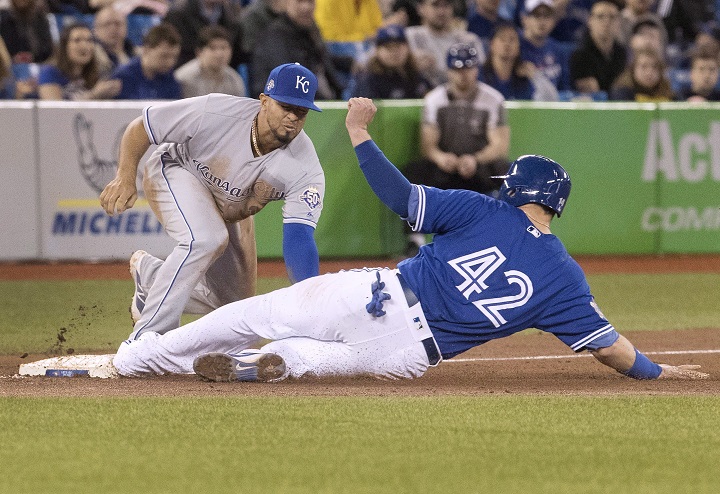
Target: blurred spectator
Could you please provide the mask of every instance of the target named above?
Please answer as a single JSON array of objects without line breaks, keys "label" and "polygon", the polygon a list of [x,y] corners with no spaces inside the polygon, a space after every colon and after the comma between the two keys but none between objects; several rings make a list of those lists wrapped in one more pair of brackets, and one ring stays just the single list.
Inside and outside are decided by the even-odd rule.
[{"label": "blurred spectator", "polygon": [[99,61],[110,73],[119,66],[128,63],[131,58],[135,55],[135,50],[131,42],[127,37],[127,17],[111,6],[103,8],[94,15],[94,33],[97,44]]},{"label": "blurred spectator", "polygon": [[490,43],[490,50],[487,60],[480,71],[479,79],[500,92],[506,100],[558,101],[559,97],[557,89],[532,62],[520,60],[520,43],[519,36],[514,24],[504,21],[497,25]]},{"label": "blurred spectator", "polygon": [[15,98],[15,79],[12,70],[12,63],[11,58],[2,37],[0,37],[0,99],[11,99]]},{"label": "blurred spectator", "polygon": [[53,52],[53,42],[48,19],[46,14],[45,5],[42,0],[11,0],[10,8],[0,10],[0,35],[4,39],[13,63],[42,63],[49,59]]},{"label": "blurred spectator", "polygon": [[186,0],[175,3],[163,20],[173,25],[181,35],[181,50],[177,65],[182,65],[195,57],[195,46],[199,31],[204,27],[210,25],[219,25],[227,29],[231,36],[233,51],[230,66],[236,69],[240,64],[248,62],[248,55],[242,50],[242,28],[230,5],[230,0]]},{"label": "blurred spectator", "polygon": [[391,7],[391,13],[385,17],[385,23],[389,25],[394,24],[406,27],[411,26],[416,26],[421,24],[422,20],[418,11],[418,3],[422,0],[394,0]]},{"label": "blurred spectator", "polygon": [[365,97],[373,99],[415,99],[422,98],[431,88],[430,84],[418,70],[406,40],[403,27],[398,25],[389,25],[378,30],[375,40],[375,51],[366,64],[354,77],[355,83],[352,92],[352,97]]},{"label": "blurred spectator", "polygon": [[[504,174],[507,170],[510,139],[510,131],[503,97],[497,90],[477,80],[480,60],[475,46],[470,44],[455,44],[449,49],[446,59],[449,77],[449,82],[434,89],[425,95],[421,129],[421,141],[422,159],[407,164],[403,173],[412,183],[432,186],[444,189],[466,189],[492,195],[499,189],[500,181],[490,177]],[[424,235],[412,234],[409,238],[407,253],[412,255],[425,241]]]},{"label": "blurred spectator", "polygon": [[639,20],[632,26],[631,35],[627,43],[628,48],[633,51],[641,46],[652,48],[658,52],[664,60],[666,58],[667,34],[661,21],[650,17],[646,17]]},{"label": "blurred spectator", "polygon": [[249,55],[253,53],[257,40],[267,27],[284,12],[286,0],[257,0],[246,8],[241,19],[242,33],[242,50]]},{"label": "blurred spectator", "polygon": [[662,18],[665,25],[670,43],[679,45],[681,49],[687,44],[693,41],[701,29],[703,24],[714,18],[714,6],[711,0],[658,0],[656,10],[658,15]]},{"label": "blurred spectator", "polygon": [[113,77],[122,80],[122,89],[117,99],[147,100],[152,99],[181,99],[181,87],[173,75],[173,71],[180,53],[181,37],[177,30],[170,24],[162,23],[150,29],[143,39],[143,43],[140,56],[132,58],[129,63],[115,70]]},{"label": "blurred spectator", "polygon": [[712,101],[720,101],[720,91],[718,87],[720,75],[720,58],[717,50],[707,46],[696,49],[691,59],[690,77],[690,84],[679,91],[676,95],[675,99],[681,101],[699,102]]},{"label": "blurred spectator", "polygon": [[615,79],[625,68],[627,57],[625,48],[618,41],[620,25],[620,9],[615,0],[598,0],[593,4],[587,30],[581,44],[572,54],[569,62],[571,83],[574,89],[582,93],[596,93],[600,90],[608,94]]},{"label": "blurred spectator", "polygon": [[630,64],[622,73],[613,84],[609,95],[611,100],[643,102],[656,102],[671,101],[673,97],[671,86],[669,81],[665,75],[665,63],[655,49],[641,49],[634,53]]},{"label": "blurred spectator", "polygon": [[181,84],[183,98],[206,95],[212,93],[220,93],[238,96],[246,96],[247,92],[243,81],[238,72],[228,66],[232,51],[230,43],[231,39],[229,33],[220,26],[207,26],[200,31],[198,39],[196,58],[183,65],[175,71],[175,78]]},{"label": "blurred spectator", "polygon": [[103,8],[108,6],[112,6],[122,14],[126,16],[131,14],[138,15],[157,15],[163,18],[168,12],[171,4],[171,0],[89,0],[92,8]]},{"label": "blurred spectator", "polygon": [[96,58],[96,46],[90,27],[81,23],[71,23],[63,28],[52,62],[42,67],[38,79],[38,90],[39,98],[43,100],[94,100],[111,99],[117,95],[122,87],[119,80],[108,80],[104,78]]},{"label": "blurred spectator", "polygon": [[90,6],[88,0],[47,0],[48,9],[50,13],[70,15],[88,14],[93,11]]},{"label": "blurred spectator", "polygon": [[565,90],[570,89],[568,58],[565,50],[560,43],[548,36],[555,26],[555,13],[552,0],[525,0],[525,12],[520,16],[523,28],[523,35],[521,39],[521,59],[530,62],[559,90]]},{"label": "blurred spectator", "polygon": [[453,3],[448,0],[420,0],[419,11],[423,21],[423,25],[406,28],[406,35],[411,50],[421,71],[432,85],[436,86],[448,80],[447,70],[445,60],[450,46],[457,43],[468,43],[474,45],[481,63],[485,60],[485,53],[480,39],[473,33],[467,32],[458,26],[458,18],[454,16]]},{"label": "blurred spectator", "polygon": [[489,45],[490,40],[494,32],[496,24],[502,20],[499,15],[500,0],[471,0],[473,7],[468,13],[468,21],[467,30],[477,35],[483,42],[486,49]]},{"label": "blurred spectator", "polygon": [[650,21],[657,25],[661,32],[664,44],[667,44],[667,32],[660,16],[652,10],[655,0],[625,0],[625,6],[621,12],[621,27],[620,31],[621,35],[620,40],[623,44],[628,44],[631,37],[636,31],[638,23],[646,21]]},{"label": "blurred spectator", "polygon": [[282,64],[297,62],[311,70],[318,77],[318,88],[315,99],[322,100],[340,99],[343,86],[332,63],[319,30],[314,20],[315,0],[286,0],[286,12],[273,22],[258,41],[252,59],[251,96],[256,97],[263,92],[264,85],[272,69]]},{"label": "blurred spectator", "polygon": [[[419,5],[423,0],[391,0],[390,13],[384,17],[384,24],[389,25],[394,24],[406,27],[415,26],[422,24],[422,19],[419,12]],[[453,4],[454,16],[461,18],[465,18],[468,13],[467,3],[472,0],[449,0]]]},{"label": "blurred spectator", "polygon": [[[577,45],[581,40],[587,24],[590,14],[591,7],[596,0],[554,0],[553,4],[556,14],[556,24],[550,36],[557,41],[573,46]],[[524,10],[525,0],[517,0],[516,23],[520,24],[520,16]]]},{"label": "blurred spectator", "polygon": [[[316,0],[315,20],[323,38],[329,46],[331,52],[335,53],[332,47],[334,43],[349,44],[356,47],[351,50],[361,53],[365,50],[357,45],[370,40],[375,34],[377,30],[383,23],[382,14],[377,0]],[[346,48],[338,47],[337,52],[348,53]]]}]

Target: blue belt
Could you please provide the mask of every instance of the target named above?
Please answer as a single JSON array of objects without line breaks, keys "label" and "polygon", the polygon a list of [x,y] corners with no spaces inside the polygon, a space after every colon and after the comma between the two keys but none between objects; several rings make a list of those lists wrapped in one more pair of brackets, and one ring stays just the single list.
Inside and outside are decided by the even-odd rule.
[{"label": "blue belt", "polygon": [[[433,366],[437,364],[442,360],[435,341],[433,337],[429,337],[421,341],[428,356],[429,364]],[[397,277],[409,308],[419,303],[419,300],[416,295],[404,279],[404,278],[398,270]]]}]

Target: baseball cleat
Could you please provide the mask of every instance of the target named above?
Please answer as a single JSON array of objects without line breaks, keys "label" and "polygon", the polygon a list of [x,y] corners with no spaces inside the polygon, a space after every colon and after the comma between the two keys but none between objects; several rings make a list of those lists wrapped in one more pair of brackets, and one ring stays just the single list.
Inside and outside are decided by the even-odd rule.
[{"label": "baseball cleat", "polygon": [[193,369],[196,374],[210,381],[221,382],[241,381],[246,382],[272,382],[282,380],[284,376],[286,368],[284,360],[279,355],[261,352],[257,350],[247,350],[235,355],[220,353],[210,353],[199,356],[193,361]]},{"label": "baseball cleat", "polygon": [[145,305],[147,294],[140,284],[140,278],[138,270],[141,259],[148,253],[142,250],[137,250],[132,255],[129,262],[129,270],[135,284],[135,288],[131,303],[129,308],[133,325],[134,326],[140,318]]}]

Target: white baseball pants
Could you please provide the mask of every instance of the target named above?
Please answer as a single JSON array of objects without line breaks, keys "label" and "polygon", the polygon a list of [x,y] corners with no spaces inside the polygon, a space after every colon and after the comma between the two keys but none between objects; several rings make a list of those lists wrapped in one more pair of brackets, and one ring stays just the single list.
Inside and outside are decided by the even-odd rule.
[{"label": "white baseball pants", "polygon": [[[410,308],[397,276],[398,270],[385,268],[346,271],[310,278],[286,288],[226,305],[195,321],[165,334],[146,333],[136,340],[126,340],[118,350],[114,362],[120,374],[127,376],[174,373],[191,374],[193,361],[199,355],[211,352],[236,353],[249,348],[256,348],[260,340],[273,340],[260,350],[281,355],[286,364],[286,377],[317,376],[351,376],[368,375],[389,379],[421,377],[430,365],[429,352],[434,353],[437,348],[419,303]],[[376,279],[376,271],[380,271],[385,290],[392,298],[384,302],[385,316],[375,317],[366,311],[365,306],[371,299],[371,285]]]},{"label": "white baseball pants", "polygon": [[133,339],[147,332],[164,333],[178,327],[183,312],[205,314],[222,305],[254,295],[256,287],[257,264],[253,217],[237,223],[226,223],[220,213],[211,192],[194,176],[168,156],[157,152],[147,160],[143,185],[146,197],[153,211],[167,232],[178,244],[164,261],[147,255],[138,268],[141,285],[148,293],[142,315],[134,327]]}]

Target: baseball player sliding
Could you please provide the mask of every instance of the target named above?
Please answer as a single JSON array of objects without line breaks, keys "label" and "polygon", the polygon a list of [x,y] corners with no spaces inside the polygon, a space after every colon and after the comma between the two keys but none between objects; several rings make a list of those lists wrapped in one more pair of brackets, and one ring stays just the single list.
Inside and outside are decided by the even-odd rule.
[{"label": "baseball player sliding", "polygon": [[[658,364],[651,361],[615,330],[596,305],[582,270],[551,231],[551,221],[562,214],[572,187],[569,176],[559,164],[542,156],[522,156],[513,163],[503,179],[499,200],[467,190],[443,190],[411,184],[386,158],[366,130],[377,109],[370,99],[352,98],[345,122],[362,170],[374,193],[392,210],[407,221],[415,231],[435,234],[433,243],[422,247],[418,255],[399,264],[397,269],[364,269],[317,276],[278,291],[226,305],[190,324],[163,335],[152,333],[122,344],[113,361],[120,374],[128,376],[194,372],[213,381],[273,381],[288,377],[372,375],[385,378],[412,378],[422,376],[426,369],[482,343],[534,327],[553,334],[576,352],[588,350],[602,363],[634,379],[680,378],[699,379],[708,377],[694,366]],[[274,340],[258,350],[250,350],[262,338]]]},{"label": "baseball player sliding", "polygon": [[318,83],[314,74],[300,64],[283,64],[271,72],[260,100],[215,94],[148,106],[127,128],[122,138],[117,174],[100,195],[101,206],[109,214],[121,213],[134,205],[137,198],[136,179],[139,162],[151,144],[159,144],[145,165],[143,189],[152,209],[168,234],[178,243],[165,261],[139,250],[130,259],[130,270],[136,285],[131,308],[134,325],[131,341],[148,332],[162,334],[178,327],[183,312],[203,314],[223,305],[255,295],[257,266],[253,216],[270,201],[283,200],[283,254],[291,282],[299,281],[318,274],[320,264],[313,233],[322,210],[325,183],[323,171],[313,145],[303,128],[309,110],[322,111],[313,103]]}]

